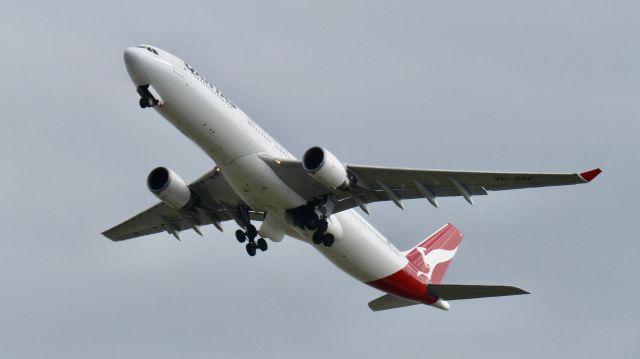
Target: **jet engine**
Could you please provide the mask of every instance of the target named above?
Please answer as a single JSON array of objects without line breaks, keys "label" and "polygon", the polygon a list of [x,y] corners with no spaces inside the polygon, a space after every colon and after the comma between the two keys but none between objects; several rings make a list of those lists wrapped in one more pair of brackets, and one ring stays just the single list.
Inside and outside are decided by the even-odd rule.
[{"label": "jet engine", "polygon": [[192,204],[192,194],[188,186],[176,173],[169,169],[164,167],[158,167],[151,171],[147,178],[147,185],[149,190],[157,197],[169,206],[178,209],[188,207]]},{"label": "jet engine", "polygon": [[345,166],[329,151],[320,147],[312,147],[304,153],[302,163],[304,169],[313,177],[321,183],[333,189],[340,188],[344,189],[349,186],[350,182]]}]

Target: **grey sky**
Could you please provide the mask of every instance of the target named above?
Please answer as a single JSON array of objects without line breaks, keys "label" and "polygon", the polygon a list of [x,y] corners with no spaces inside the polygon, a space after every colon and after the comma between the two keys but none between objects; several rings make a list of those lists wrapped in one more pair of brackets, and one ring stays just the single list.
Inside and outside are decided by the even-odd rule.
[{"label": "grey sky", "polygon": [[[57,2],[4,0],[0,16],[0,34],[3,58],[0,74],[0,160],[3,165],[0,256],[0,358],[37,358],[386,357],[639,357],[640,320],[637,259],[639,252],[637,207],[640,170],[638,154],[640,2],[634,1],[518,1],[314,2],[288,1],[166,2]],[[204,239],[185,232],[183,243],[161,234],[114,245],[98,233],[156,202],[145,186],[145,176],[156,165],[167,165],[189,182],[214,165],[199,149],[153,111],[141,110],[121,57],[124,47],[149,42],[186,59],[297,157],[312,145],[324,145],[345,162],[380,165],[483,170],[580,171],[600,166],[606,171],[591,185],[489,194],[471,207],[461,199],[444,199],[437,211],[425,201],[408,202],[404,213],[391,204],[373,205],[370,220],[400,248],[409,248],[448,221],[456,224],[466,235],[445,282],[513,284],[533,292],[530,296],[454,302],[449,313],[422,306],[372,314],[365,303],[381,294],[343,274],[309,246],[288,238],[265,254],[250,259],[233,238],[234,223],[224,223],[225,234],[206,227]]]}]

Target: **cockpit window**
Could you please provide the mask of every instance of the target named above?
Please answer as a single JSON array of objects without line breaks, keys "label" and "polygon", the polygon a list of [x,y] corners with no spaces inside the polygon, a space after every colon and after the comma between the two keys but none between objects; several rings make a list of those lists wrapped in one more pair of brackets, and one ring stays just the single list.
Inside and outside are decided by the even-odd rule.
[{"label": "cockpit window", "polygon": [[149,46],[141,45],[140,45],[136,47],[141,48],[145,49],[150,52],[156,55],[159,55],[158,51],[155,49]]}]

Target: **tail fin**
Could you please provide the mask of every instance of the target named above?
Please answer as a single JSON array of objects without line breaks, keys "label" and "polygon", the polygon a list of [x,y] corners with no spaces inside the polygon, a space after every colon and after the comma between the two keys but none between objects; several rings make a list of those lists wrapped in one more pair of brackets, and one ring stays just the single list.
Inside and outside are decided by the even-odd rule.
[{"label": "tail fin", "polygon": [[463,236],[461,232],[452,224],[447,224],[430,236],[424,241],[412,249],[406,252],[406,256],[409,261],[418,271],[418,275],[422,275],[429,279],[431,283],[436,284],[441,283],[445,273],[462,240]]}]

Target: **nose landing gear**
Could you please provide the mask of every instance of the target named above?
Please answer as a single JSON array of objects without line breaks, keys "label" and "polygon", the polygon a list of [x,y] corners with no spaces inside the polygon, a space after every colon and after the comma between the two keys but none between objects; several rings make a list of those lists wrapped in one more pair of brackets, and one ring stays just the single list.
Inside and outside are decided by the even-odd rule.
[{"label": "nose landing gear", "polygon": [[139,104],[141,108],[153,107],[161,103],[159,96],[155,95],[152,91],[149,84],[137,87],[137,92],[141,97],[139,101]]},{"label": "nose landing gear", "polygon": [[140,98],[139,103],[140,107],[144,109],[145,108],[149,107],[153,107],[157,105],[158,104],[157,100],[153,99],[152,97],[146,98],[142,97],[144,98]]}]

